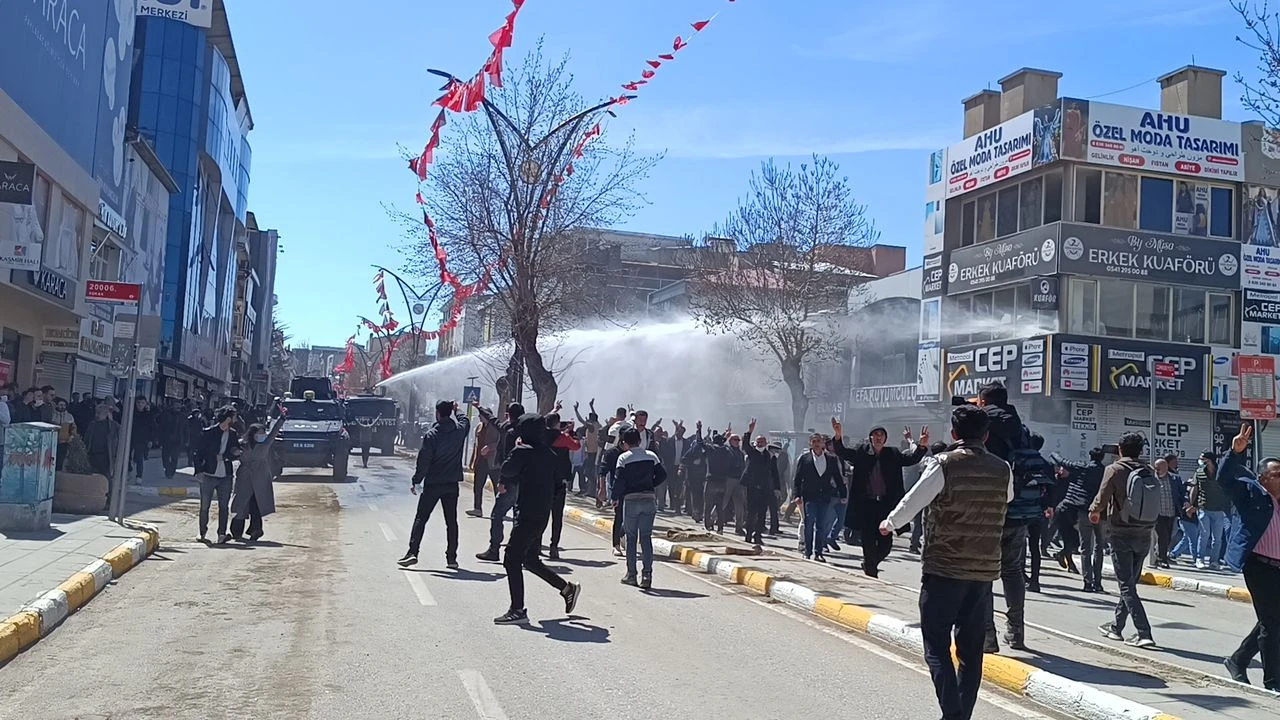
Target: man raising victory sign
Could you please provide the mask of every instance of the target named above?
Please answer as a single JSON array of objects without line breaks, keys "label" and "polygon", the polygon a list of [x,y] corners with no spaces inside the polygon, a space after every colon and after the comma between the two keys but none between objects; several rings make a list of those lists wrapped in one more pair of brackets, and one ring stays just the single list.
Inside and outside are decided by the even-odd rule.
[{"label": "man raising victory sign", "polygon": [[[852,466],[852,474],[845,521],[846,527],[860,532],[864,573],[871,577],[878,577],[880,563],[889,553],[892,547],[892,537],[880,535],[879,526],[904,496],[903,467],[916,465],[928,454],[929,434],[927,426],[922,427],[917,445],[909,456],[887,444],[887,429],[878,426],[871,429],[868,440],[850,449],[843,444],[842,426],[838,419],[832,417],[833,443],[836,454]],[[904,428],[904,438],[911,440],[911,428]]]}]

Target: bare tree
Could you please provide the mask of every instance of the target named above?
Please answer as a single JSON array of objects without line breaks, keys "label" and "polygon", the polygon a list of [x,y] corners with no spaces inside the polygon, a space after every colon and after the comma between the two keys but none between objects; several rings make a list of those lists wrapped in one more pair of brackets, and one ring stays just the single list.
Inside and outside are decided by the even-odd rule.
[{"label": "bare tree", "polygon": [[1252,80],[1239,71],[1233,77],[1243,88],[1242,104],[1261,118],[1269,128],[1280,127],[1280,14],[1270,10],[1267,2],[1253,2],[1249,0],[1231,0],[1230,4],[1240,15],[1249,33],[1248,37],[1236,37],[1237,42],[1259,53],[1258,78]]},{"label": "bare tree", "polygon": [[[605,143],[596,123],[607,107],[583,114],[588,107],[574,89],[566,58],[556,62],[545,60],[539,44],[518,69],[504,75],[502,89],[491,92],[482,110],[449,124],[440,154],[428,172],[427,208],[437,224],[450,271],[468,283],[491,274],[490,291],[511,318],[512,355],[504,370],[505,388],[522,388],[525,368],[542,413],[552,410],[558,391],[557,376],[538,348],[539,339],[569,328],[589,312],[592,284],[584,270],[582,228],[613,226],[646,202],[636,187],[659,158],[635,153],[631,140],[616,148]],[[410,235],[406,271],[440,285],[440,272],[420,215],[405,213]],[[573,157],[585,138],[592,140],[580,157]]]},{"label": "bare tree", "polygon": [[782,379],[790,391],[794,429],[802,430],[809,405],[804,373],[808,364],[837,358],[845,344],[842,321],[850,292],[867,278],[868,253],[860,249],[875,243],[879,235],[863,204],[856,203],[847,177],[841,175],[837,163],[815,155],[811,164],[801,164],[797,170],[768,161],[750,179],[750,192],[702,248],[689,254],[691,312],[710,333],[729,332],[776,363]]}]

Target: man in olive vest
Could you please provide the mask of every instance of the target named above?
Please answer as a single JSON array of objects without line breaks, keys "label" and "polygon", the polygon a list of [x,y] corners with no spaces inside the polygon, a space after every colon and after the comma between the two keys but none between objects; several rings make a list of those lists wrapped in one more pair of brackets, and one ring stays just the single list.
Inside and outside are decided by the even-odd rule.
[{"label": "man in olive vest", "polygon": [[[879,527],[885,536],[905,525],[927,507],[922,557],[922,586],[919,603],[925,660],[929,667],[944,720],[971,720],[981,681],[986,620],[990,610],[992,582],[999,577],[1001,564],[1001,540],[1007,505],[1015,495],[1010,465],[984,449],[990,420],[984,411],[970,404],[956,407],[952,414],[952,435],[956,442],[948,451],[926,459],[921,477]],[[953,631],[958,668],[952,662],[951,649]]]}]

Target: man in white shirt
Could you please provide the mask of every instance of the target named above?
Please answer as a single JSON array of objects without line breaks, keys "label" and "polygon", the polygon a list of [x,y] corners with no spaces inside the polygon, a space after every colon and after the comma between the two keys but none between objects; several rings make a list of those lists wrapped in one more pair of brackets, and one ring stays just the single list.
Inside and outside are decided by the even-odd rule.
[{"label": "man in white shirt", "polygon": [[[982,678],[983,650],[992,582],[1000,576],[1001,542],[1007,504],[1014,498],[1013,476],[1009,464],[984,449],[990,419],[980,408],[963,404],[952,411],[952,436],[957,442],[949,451],[926,459],[921,477],[879,527],[882,534],[889,535],[928,507],[922,556],[921,625],[925,659],[929,667],[944,718],[970,719],[972,715]],[[951,652],[953,632],[959,670],[953,662]]]}]

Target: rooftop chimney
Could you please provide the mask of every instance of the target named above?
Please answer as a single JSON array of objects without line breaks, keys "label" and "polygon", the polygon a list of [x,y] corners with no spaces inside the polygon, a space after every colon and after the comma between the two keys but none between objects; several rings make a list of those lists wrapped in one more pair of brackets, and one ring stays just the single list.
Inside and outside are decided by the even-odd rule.
[{"label": "rooftop chimney", "polygon": [[1161,88],[1161,112],[1218,119],[1222,119],[1222,79],[1226,72],[1220,70],[1192,65],[1188,65],[1158,78]]},{"label": "rooftop chimney", "polygon": [[962,101],[964,108],[964,138],[969,138],[995,126],[1000,123],[1000,112],[1001,96],[999,92],[987,89],[980,92]]},{"label": "rooftop chimney", "polygon": [[1058,99],[1058,80],[1063,73],[1024,67],[999,80],[1002,89],[1000,115],[1003,122],[1038,107],[1051,104]]}]

